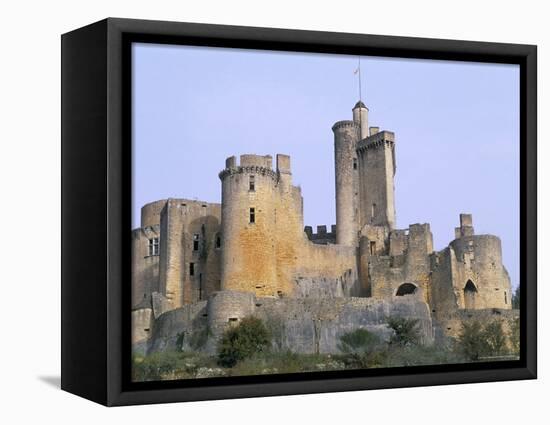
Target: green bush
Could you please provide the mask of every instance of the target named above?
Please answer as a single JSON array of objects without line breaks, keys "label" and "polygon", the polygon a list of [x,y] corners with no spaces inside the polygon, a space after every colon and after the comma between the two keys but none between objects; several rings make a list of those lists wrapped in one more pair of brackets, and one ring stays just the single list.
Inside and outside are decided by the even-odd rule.
[{"label": "green bush", "polygon": [[501,321],[496,320],[487,324],[484,329],[483,332],[487,346],[486,349],[486,355],[491,356],[497,356],[505,354],[506,348],[506,337],[503,330]]},{"label": "green bush", "polygon": [[458,346],[458,351],[462,353],[469,361],[476,361],[481,357],[485,355],[487,351],[487,345],[482,324],[476,320],[469,322],[463,322],[460,333],[457,340]]},{"label": "green bush", "polygon": [[520,288],[518,285],[512,296],[512,300],[511,301],[513,310],[514,309],[519,309],[520,307]]},{"label": "green bush", "polygon": [[388,326],[394,331],[389,341],[390,345],[407,346],[420,345],[420,338],[419,319],[410,319],[398,317],[388,317],[387,322]]},{"label": "green bush", "polygon": [[343,360],[348,365],[352,367],[366,368],[373,367],[379,367],[383,365],[386,359],[387,353],[380,339],[376,334],[372,333],[365,329],[359,329],[345,334],[340,337],[339,349],[344,355]]},{"label": "green bush", "polygon": [[190,355],[180,352],[158,352],[145,357],[139,356],[135,356],[133,360],[133,367],[132,372],[134,381],[143,381],[160,380],[165,379],[167,375],[172,374],[176,372],[181,371],[183,362]]},{"label": "green bush", "polygon": [[520,321],[519,317],[513,320],[510,326],[510,334],[509,336],[510,346],[513,355],[519,355],[520,349]]},{"label": "green bush", "polygon": [[218,350],[218,362],[221,366],[228,367],[233,367],[239,362],[245,359],[250,358],[269,349],[271,344],[271,337],[269,332],[264,324],[260,319],[252,317],[246,317],[237,326],[229,328],[223,335]]},{"label": "green bush", "polygon": [[470,361],[477,361],[484,357],[488,357],[497,356],[505,354],[507,350],[506,337],[503,330],[501,322],[497,320],[490,322],[483,326],[478,320],[468,322],[463,322],[461,330],[457,342],[459,351]]}]

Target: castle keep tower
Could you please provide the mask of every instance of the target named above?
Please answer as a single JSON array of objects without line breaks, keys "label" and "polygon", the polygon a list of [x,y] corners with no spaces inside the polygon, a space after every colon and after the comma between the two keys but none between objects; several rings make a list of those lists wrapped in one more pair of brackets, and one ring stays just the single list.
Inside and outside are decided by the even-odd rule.
[{"label": "castle keep tower", "polygon": [[395,228],[394,176],[396,167],[395,160],[394,133],[387,131],[378,132],[377,128],[371,127],[370,136],[359,141],[357,149],[359,170],[360,213],[359,224],[361,228],[366,225],[386,227],[391,230]]}]

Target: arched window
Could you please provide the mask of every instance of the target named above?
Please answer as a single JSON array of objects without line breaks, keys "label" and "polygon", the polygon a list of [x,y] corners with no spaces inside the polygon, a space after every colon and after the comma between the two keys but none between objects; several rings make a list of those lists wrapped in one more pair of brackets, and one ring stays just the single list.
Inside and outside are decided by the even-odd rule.
[{"label": "arched window", "polygon": [[464,308],[467,309],[475,309],[477,292],[478,292],[476,287],[474,283],[470,280],[468,280],[464,288]]},{"label": "arched window", "polygon": [[417,287],[415,284],[410,283],[404,283],[398,287],[396,294],[396,296],[402,296],[412,294],[416,293]]}]

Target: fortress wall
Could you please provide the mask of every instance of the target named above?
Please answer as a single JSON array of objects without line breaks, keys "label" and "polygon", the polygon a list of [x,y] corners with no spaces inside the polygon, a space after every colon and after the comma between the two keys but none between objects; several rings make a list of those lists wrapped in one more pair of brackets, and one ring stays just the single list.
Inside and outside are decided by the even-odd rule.
[{"label": "fortress wall", "polygon": [[429,224],[413,224],[409,226],[408,241],[408,246],[405,265],[406,271],[406,278],[418,285],[423,289],[426,302],[430,303],[430,279],[431,265],[430,256],[433,252],[433,239]]},{"label": "fortress wall", "polygon": [[[498,237],[491,235],[475,235],[455,239],[451,244],[456,253],[456,260],[457,278],[454,282],[455,290],[459,297],[459,304],[461,308],[492,308],[511,309],[511,300],[512,292],[510,280],[507,272],[502,264],[501,243]],[[464,290],[467,280],[471,280],[477,289],[473,306],[466,303]]]},{"label": "fortress wall", "polygon": [[453,283],[457,277],[456,264],[456,256],[453,247],[448,247],[439,252],[435,252],[431,257],[431,264],[432,274],[430,292],[431,307],[434,317],[440,319],[448,314],[452,312],[456,312],[459,307],[458,302],[460,294],[455,291],[455,287]]},{"label": "fortress wall", "polygon": [[163,199],[146,204],[141,208],[141,227],[143,228],[145,227],[159,225],[160,221],[160,216],[161,212],[165,205],[167,200]]},{"label": "fortress wall", "polygon": [[145,342],[149,339],[153,322],[152,309],[148,308],[143,309],[133,310],[131,314],[132,345]]},{"label": "fortress wall", "polygon": [[463,323],[467,322],[478,321],[484,325],[496,320],[501,323],[505,334],[509,334],[511,329],[514,325],[514,321],[519,320],[520,314],[519,310],[503,309],[489,308],[491,309],[469,310],[458,310],[454,312],[438,318],[433,322],[436,327],[439,334],[443,333],[448,337],[456,338],[460,335]]},{"label": "fortress wall", "polygon": [[149,256],[148,251],[148,242],[150,238],[159,237],[160,233],[160,226],[158,225],[145,229],[139,228],[132,231],[132,269],[131,273],[132,285],[132,308],[141,303],[146,303],[150,301],[151,293],[158,290],[159,286],[159,256]]},{"label": "fortress wall", "polygon": [[[392,302],[371,298],[348,298],[326,299],[300,298],[255,298],[252,293],[234,292],[219,292],[209,300],[208,311],[208,321],[212,336],[205,349],[211,353],[215,352],[216,342],[223,330],[247,316],[255,316],[263,320],[272,332],[275,349],[292,351],[300,353],[338,353],[339,338],[344,334],[360,328],[365,328],[380,335],[383,339],[389,339],[391,332],[386,324],[388,316],[411,317],[419,319],[423,343],[430,344],[433,340],[432,322],[427,304],[410,297],[396,300]],[[196,329],[204,329],[204,302],[196,307],[188,306],[165,313],[155,323],[150,352],[173,349],[179,336],[183,344]],[[228,318],[238,318],[233,322]]]},{"label": "fortress wall", "polygon": [[203,332],[207,327],[207,316],[206,301],[202,301],[191,304],[187,304],[182,307],[164,313],[154,322],[148,349],[148,353],[163,351],[177,351],[190,349],[190,340],[195,333]]},{"label": "fortress wall", "polygon": [[359,281],[357,267],[356,248],[350,246],[334,245],[317,245],[303,237],[298,254],[298,260],[292,276],[295,296],[302,297],[330,297],[359,296],[364,292]]},{"label": "fortress wall", "polygon": [[425,302],[430,302],[430,273],[431,269],[430,254],[433,249],[431,232],[428,224],[414,224],[409,227],[405,242],[403,238],[404,232],[397,233],[393,232],[395,238],[390,238],[390,244],[397,240],[398,247],[390,246],[389,251],[399,255],[382,255],[371,257],[369,277],[372,295],[376,297],[387,298],[394,298],[400,286],[406,283],[413,283],[418,289],[415,295],[422,296]]},{"label": "fortress wall", "polygon": [[218,334],[226,328],[228,324],[237,324],[245,317],[253,315],[255,311],[256,298],[252,292],[232,291],[221,291],[212,294],[208,301],[208,325],[210,329],[214,334]]},{"label": "fortress wall", "polygon": [[[161,215],[161,255],[160,280],[162,284],[161,293],[169,299],[174,309],[185,304],[205,299],[210,293],[220,289],[220,248],[216,248],[216,238],[220,232],[220,222],[221,208],[219,204],[214,204],[198,201],[191,201],[183,199],[169,199]],[[198,235],[198,250],[194,249],[194,235]],[[193,275],[191,275],[191,263],[193,263]]]}]

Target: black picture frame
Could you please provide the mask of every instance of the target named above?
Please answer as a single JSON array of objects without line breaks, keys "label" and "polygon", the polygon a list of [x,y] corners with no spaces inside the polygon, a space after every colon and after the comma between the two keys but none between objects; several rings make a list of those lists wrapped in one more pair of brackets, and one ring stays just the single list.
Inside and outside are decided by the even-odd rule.
[{"label": "black picture frame", "polygon": [[[109,18],[62,35],[62,389],[105,405],[123,405],[296,394],[527,379],[535,379],[537,375],[537,266],[537,201],[536,197],[537,109],[537,46],[526,45],[337,33]],[[291,51],[518,64],[520,68],[520,252],[521,345],[520,360],[514,361],[334,372],[204,379],[191,381],[130,382],[130,204],[131,188],[130,42],[146,42]]]}]

